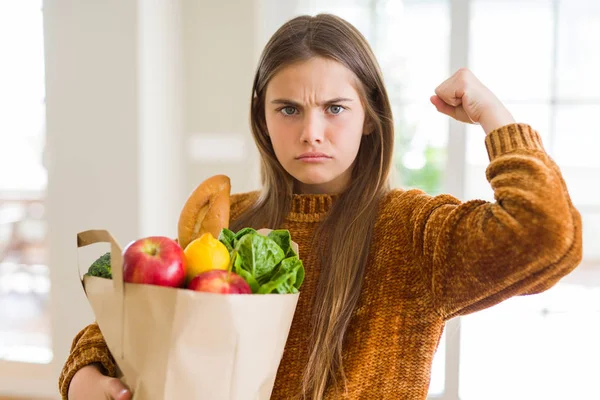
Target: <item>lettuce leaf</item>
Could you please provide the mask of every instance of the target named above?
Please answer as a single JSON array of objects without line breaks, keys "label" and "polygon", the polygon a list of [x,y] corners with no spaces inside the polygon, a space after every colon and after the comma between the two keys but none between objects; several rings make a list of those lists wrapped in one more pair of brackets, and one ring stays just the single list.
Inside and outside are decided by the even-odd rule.
[{"label": "lettuce leaf", "polygon": [[254,232],[243,236],[237,242],[235,246],[238,256],[241,260],[240,268],[249,272],[256,280],[260,284],[268,282],[276,266],[284,259],[285,255],[282,249],[278,246],[276,242],[269,238]]},{"label": "lettuce leaf", "polygon": [[258,291],[259,294],[280,293],[278,294],[298,293],[298,290],[304,279],[304,268],[301,260],[299,260],[297,256],[293,256],[282,261],[277,271],[274,273],[269,282],[261,285]]},{"label": "lettuce leaf", "polygon": [[285,257],[289,257],[298,255],[294,251],[292,247],[292,242],[290,232],[287,230],[272,230],[268,235],[269,238],[276,242],[283,251],[284,251]]},{"label": "lettuce leaf", "polygon": [[251,228],[243,228],[235,234],[234,241],[234,247],[241,238],[249,234],[256,234],[257,232],[255,229]]},{"label": "lettuce leaf", "polygon": [[256,293],[259,291],[260,287],[258,283],[254,277],[247,271],[243,269],[239,268],[238,268],[233,271],[236,273],[246,280],[246,281],[249,285],[251,289],[252,293]]},{"label": "lettuce leaf", "polygon": [[304,279],[305,270],[302,262],[292,247],[291,236],[289,230],[273,230],[265,237],[252,228],[245,228],[236,233],[224,228],[219,235],[219,239],[227,248],[233,260],[232,271],[241,276],[248,282],[253,293],[267,294],[272,293],[282,294],[297,293]]},{"label": "lettuce leaf", "polygon": [[222,242],[227,248],[231,256],[234,246],[234,242],[236,234],[230,230],[226,228],[223,228],[219,234],[218,240]]}]

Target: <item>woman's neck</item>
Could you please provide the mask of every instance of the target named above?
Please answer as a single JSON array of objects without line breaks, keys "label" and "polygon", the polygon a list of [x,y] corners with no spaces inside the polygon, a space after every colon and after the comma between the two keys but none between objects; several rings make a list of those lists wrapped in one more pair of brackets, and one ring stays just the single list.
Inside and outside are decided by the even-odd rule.
[{"label": "woman's neck", "polygon": [[295,180],[294,185],[294,194],[306,194],[335,195],[341,193],[346,189],[350,182],[350,178],[343,175],[338,177],[331,181],[318,184],[308,184]]}]

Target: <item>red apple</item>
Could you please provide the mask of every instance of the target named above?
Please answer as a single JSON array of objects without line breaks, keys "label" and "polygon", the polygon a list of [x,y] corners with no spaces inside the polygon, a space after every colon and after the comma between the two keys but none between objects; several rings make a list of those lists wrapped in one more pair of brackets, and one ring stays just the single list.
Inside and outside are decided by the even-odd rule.
[{"label": "red apple", "polygon": [[136,240],[129,244],[125,249],[123,255],[123,273],[125,282],[148,284],[171,287],[182,287],[185,281],[186,271],[185,257],[182,249],[177,242],[167,237],[157,236],[152,236]]},{"label": "red apple", "polygon": [[210,270],[197,275],[188,283],[187,288],[196,291],[229,294],[251,294],[251,289],[248,283],[239,275],[225,270]]}]

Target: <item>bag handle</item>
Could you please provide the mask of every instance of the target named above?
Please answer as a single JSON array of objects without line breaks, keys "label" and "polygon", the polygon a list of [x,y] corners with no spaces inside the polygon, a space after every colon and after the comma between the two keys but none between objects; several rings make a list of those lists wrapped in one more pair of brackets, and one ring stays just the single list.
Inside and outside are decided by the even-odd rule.
[{"label": "bag handle", "polygon": [[[90,230],[77,233],[77,248],[83,247],[97,243],[110,243],[111,247],[110,251],[111,257],[111,266],[113,286],[118,305],[115,310],[118,314],[116,320],[120,325],[118,330],[121,334],[120,343],[116,343],[116,349],[114,356],[118,356],[121,360],[124,359],[123,349],[124,303],[123,257],[122,250],[115,238],[107,230]],[[83,281],[80,274],[79,262],[77,268],[79,278],[83,286]]]}]

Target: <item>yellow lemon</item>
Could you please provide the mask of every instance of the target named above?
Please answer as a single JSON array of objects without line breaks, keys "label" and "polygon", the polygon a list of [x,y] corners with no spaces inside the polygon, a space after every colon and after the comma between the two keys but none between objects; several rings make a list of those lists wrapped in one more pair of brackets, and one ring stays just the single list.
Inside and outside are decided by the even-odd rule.
[{"label": "yellow lemon", "polygon": [[190,242],[184,250],[187,270],[186,276],[188,281],[192,279],[199,274],[211,270],[227,270],[230,262],[230,255],[225,245],[213,237],[211,233],[205,233],[200,237]]}]

